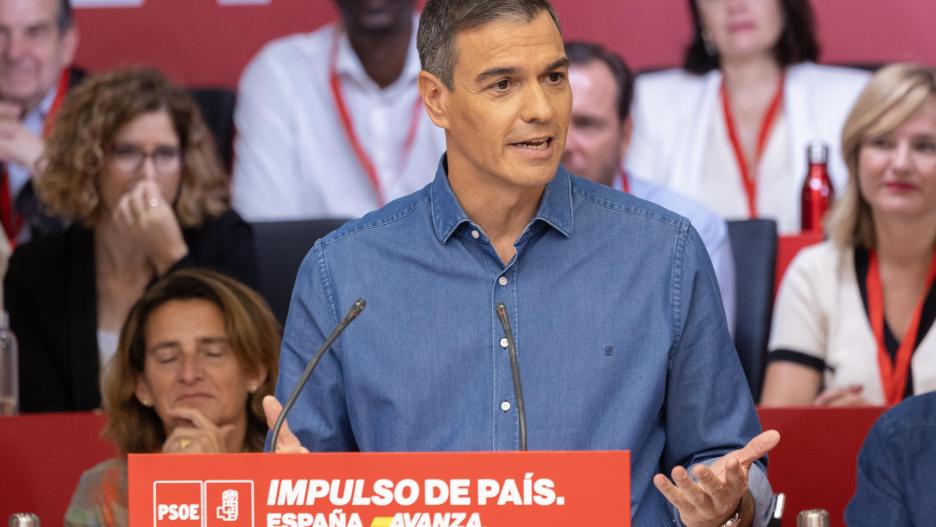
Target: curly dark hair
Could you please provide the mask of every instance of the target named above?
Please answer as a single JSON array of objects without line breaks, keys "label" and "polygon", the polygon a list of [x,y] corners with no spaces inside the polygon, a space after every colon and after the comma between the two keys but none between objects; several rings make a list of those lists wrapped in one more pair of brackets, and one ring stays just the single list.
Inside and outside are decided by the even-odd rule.
[{"label": "curly dark hair", "polygon": [[104,73],[88,78],[67,95],[57,116],[43,157],[38,164],[40,172],[36,188],[40,198],[53,214],[80,221],[90,227],[96,222],[102,210],[99,191],[99,180],[105,167],[107,154],[118,131],[132,120],[144,114],[161,111],[168,112],[180,141],[183,163],[179,193],[174,203],[174,209],[181,225],[188,228],[201,226],[206,216],[217,217],[229,208],[229,190],[227,178],[221,166],[213,138],[189,92],[173,85],[158,71],[147,68],[133,68]]}]

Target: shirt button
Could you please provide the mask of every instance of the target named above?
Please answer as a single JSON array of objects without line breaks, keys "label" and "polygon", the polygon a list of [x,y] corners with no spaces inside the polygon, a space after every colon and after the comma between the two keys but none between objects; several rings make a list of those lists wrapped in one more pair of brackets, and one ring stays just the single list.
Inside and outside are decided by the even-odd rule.
[{"label": "shirt button", "polygon": [[505,276],[501,276],[498,280],[498,284],[501,286],[506,286],[508,283],[508,278]]},{"label": "shirt button", "polygon": [[506,337],[500,339],[500,346],[505,349],[508,348],[508,341]]},{"label": "shirt button", "polygon": [[479,239],[480,235],[480,234],[478,230],[472,230],[471,233],[472,238],[477,239]]},{"label": "shirt button", "polygon": [[500,406],[500,407],[503,412],[507,412],[511,409],[511,404],[507,401],[503,401]]}]

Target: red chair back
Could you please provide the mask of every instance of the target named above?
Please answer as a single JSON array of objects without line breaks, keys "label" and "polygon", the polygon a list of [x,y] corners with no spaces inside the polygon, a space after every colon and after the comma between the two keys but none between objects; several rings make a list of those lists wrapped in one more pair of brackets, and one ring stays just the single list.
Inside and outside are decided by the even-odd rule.
[{"label": "red chair back", "polygon": [[774,493],[785,493],[787,499],[782,526],[796,526],[796,516],[800,510],[819,508],[829,510],[831,525],[844,525],[844,509],[855,491],[857,457],[864,439],[874,422],[886,408],[876,407],[848,408],[844,409],[807,407],[809,408],[760,408],[758,412],[764,429],[777,429],[781,435],[780,443],[769,456],[768,474]]},{"label": "red chair back", "polygon": [[100,437],[106,421],[104,415],[88,413],[57,414],[38,414],[0,418],[0,510],[0,525],[5,525],[9,515],[15,512],[31,512],[39,515],[41,523],[45,525],[61,525],[68,505],[82,472],[94,465],[117,454],[115,446]]}]

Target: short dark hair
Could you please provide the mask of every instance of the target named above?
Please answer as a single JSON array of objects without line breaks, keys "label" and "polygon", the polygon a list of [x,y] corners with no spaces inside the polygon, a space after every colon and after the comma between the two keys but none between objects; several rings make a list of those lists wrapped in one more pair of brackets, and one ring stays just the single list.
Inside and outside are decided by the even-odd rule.
[{"label": "short dark hair", "polygon": [[[783,14],[784,24],[781,35],[774,49],[774,56],[778,63],[784,67],[806,61],[817,61],[820,53],[820,47],[815,34],[815,15],[809,0],[778,0]],[[684,54],[683,68],[690,73],[703,74],[720,67],[720,61],[717,53],[710,54],[706,48],[702,35],[701,18],[696,0],[687,0],[692,15],[694,35]]]},{"label": "short dark hair", "polygon": [[565,44],[566,54],[572,65],[585,65],[594,61],[600,62],[607,66],[616,82],[616,101],[619,120],[623,122],[627,119],[634,94],[634,75],[623,58],[619,55],[597,43],[578,41],[574,41]]},{"label": "short dark hair", "polygon": [[453,79],[456,60],[455,37],[458,32],[479,27],[503,18],[517,18],[531,22],[539,13],[546,11],[559,29],[558,19],[548,0],[429,0],[421,14],[417,36],[417,48],[423,69],[439,78],[450,90],[454,89]]},{"label": "short dark hair", "polygon": [[70,0],[60,0],[59,5],[59,9],[56,20],[59,31],[63,33],[72,27],[74,22],[73,9]]}]

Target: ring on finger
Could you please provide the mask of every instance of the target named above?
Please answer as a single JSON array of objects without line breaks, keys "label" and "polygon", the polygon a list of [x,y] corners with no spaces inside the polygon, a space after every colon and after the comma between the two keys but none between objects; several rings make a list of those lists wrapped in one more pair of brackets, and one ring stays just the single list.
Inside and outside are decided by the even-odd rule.
[{"label": "ring on finger", "polygon": [[159,206],[159,201],[157,198],[153,197],[148,202],[149,209],[150,208],[155,208]]},{"label": "ring on finger", "polygon": [[187,438],[181,438],[179,441],[179,448],[184,450],[188,448],[191,444],[191,439]]}]

